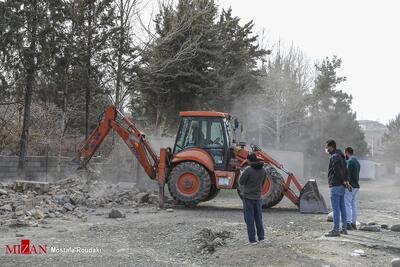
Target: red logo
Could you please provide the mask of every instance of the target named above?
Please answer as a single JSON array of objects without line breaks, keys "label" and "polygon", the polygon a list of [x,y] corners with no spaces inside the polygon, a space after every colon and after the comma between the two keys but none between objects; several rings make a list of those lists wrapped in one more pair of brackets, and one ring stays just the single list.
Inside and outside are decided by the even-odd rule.
[{"label": "red logo", "polygon": [[30,240],[21,240],[21,243],[17,245],[6,245],[6,254],[47,254],[47,245],[44,245],[40,244],[36,245],[30,244]]}]

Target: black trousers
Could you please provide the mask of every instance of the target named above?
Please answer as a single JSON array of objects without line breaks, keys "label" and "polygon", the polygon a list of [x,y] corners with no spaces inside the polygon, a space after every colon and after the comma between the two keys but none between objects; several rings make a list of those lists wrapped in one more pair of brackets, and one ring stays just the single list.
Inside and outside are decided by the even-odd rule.
[{"label": "black trousers", "polygon": [[262,219],[262,205],[261,200],[255,200],[243,198],[244,217],[247,227],[248,238],[250,243],[256,242],[255,234],[257,229],[257,236],[259,241],[264,240],[264,229]]}]

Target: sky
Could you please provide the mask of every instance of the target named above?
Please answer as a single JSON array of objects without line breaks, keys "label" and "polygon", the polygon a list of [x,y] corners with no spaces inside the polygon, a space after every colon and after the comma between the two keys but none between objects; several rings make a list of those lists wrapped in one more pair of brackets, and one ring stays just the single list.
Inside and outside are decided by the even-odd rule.
[{"label": "sky", "polygon": [[[330,0],[214,0],[222,8],[232,7],[233,15],[240,17],[243,23],[253,20],[255,24],[255,33],[260,33],[264,30],[266,38],[271,45],[278,40],[287,45],[293,44],[305,53],[311,64],[322,61],[326,56],[331,57],[335,55],[342,59],[342,67],[339,74],[347,77],[347,81],[342,84],[337,88],[353,95],[352,109],[356,112],[358,120],[375,120],[386,124],[400,112],[400,1],[394,0]],[[157,0],[153,0],[147,10],[157,11]]]},{"label": "sky", "polygon": [[243,23],[253,19],[255,23],[255,30],[261,32],[263,28],[270,43],[281,39],[284,43],[293,44],[305,52],[311,63],[320,61],[327,56],[337,55],[343,61],[340,74],[346,76],[347,80],[338,88],[352,95],[353,99],[352,109],[357,113],[357,119],[367,119],[380,121],[385,124],[400,112],[400,1],[380,0],[382,1],[342,0],[329,1],[325,0],[245,0],[215,0],[223,8],[232,7],[233,14],[242,18]]}]

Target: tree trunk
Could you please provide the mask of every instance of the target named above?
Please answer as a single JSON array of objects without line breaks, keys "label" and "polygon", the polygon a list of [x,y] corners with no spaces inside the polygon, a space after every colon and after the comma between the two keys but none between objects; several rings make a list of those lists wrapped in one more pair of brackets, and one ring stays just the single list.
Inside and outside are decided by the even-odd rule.
[{"label": "tree trunk", "polygon": [[121,89],[122,69],[122,57],[123,53],[124,37],[124,17],[123,0],[120,0],[120,20],[119,39],[119,43],[117,51],[117,64],[116,85],[116,90],[115,103],[117,108],[121,110],[121,101],[120,97],[121,93]]},{"label": "tree trunk", "polygon": [[32,17],[27,19],[29,20],[27,22],[30,27],[31,37],[30,41],[30,45],[28,49],[23,52],[24,56],[25,62],[24,66],[26,71],[26,87],[24,103],[24,110],[22,130],[19,147],[18,176],[25,176],[25,164],[28,146],[28,142],[31,113],[31,106],[33,91],[34,77],[36,69],[35,61],[36,45],[37,19],[37,4],[36,0],[31,1],[32,11]]},{"label": "tree trunk", "polygon": [[57,170],[58,176],[61,176],[61,166],[62,148],[63,138],[64,136],[66,124],[66,118],[67,100],[67,86],[65,86],[65,90],[63,96],[63,106],[62,110],[61,127],[61,131],[59,141],[59,145],[57,163]]},{"label": "tree trunk", "polygon": [[20,140],[19,151],[18,174],[21,176],[25,176],[25,164],[27,152],[30,121],[30,114],[32,98],[33,91],[34,73],[32,72],[27,74],[26,81],[26,88],[25,95],[24,108],[23,123],[21,136]]},{"label": "tree trunk", "polygon": [[92,26],[93,4],[92,0],[89,4],[88,9],[89,7],[88,16],[88,24],[87,37],[86,58],[86,82],[85,103],[85,139],[87,139],[89,135],[89,117],[90,111],[91,83],[91,60],[92,32]]}]

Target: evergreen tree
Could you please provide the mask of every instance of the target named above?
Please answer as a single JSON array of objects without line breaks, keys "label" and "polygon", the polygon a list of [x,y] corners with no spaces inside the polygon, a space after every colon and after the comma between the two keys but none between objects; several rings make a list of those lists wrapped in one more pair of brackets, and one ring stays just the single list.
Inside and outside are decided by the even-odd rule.
[{"label": "evergreen tree", "polygon": [[[23,80],[23,117],[22,130],[19,145],[19,163],[18,168],[21,175],[23,173],[28,146],[29,130],[31,122],[31,108],[32,100],[35,88],[35,80],[38,73],[42,70],[46,63],[47,55],[52,54],[54,50],[51,36],[55,29],[54,25],[58,23],[57,21],[58,17],[54,16],[63,6],[62,1],[22,0],[8,0],[0,3],[0,58],[5,72],[11,75],[11,79],[18,83]],[[3,77],[2,86],[7,86],[8,97],[15,92],[9,91],[16,87],[7,85],[6,81]]]},{"label": "evergreen tree", "polygon": [[252,35],[253,22],[248,23],[243,26],[239,26],[239,18],[231,16],[231,10],[223,11],[219,16],[217,7],[213,0],[180,0],[175,8],[171,5],[163,6],[155,19],[156,37],[143,53],[142,67],[138,75],[137,89],[133,98],[144,104],[137,111],[146,115],[155,123],[156,128],[162,128],[164,132],[173,132],[172,128],[176,126],[178,111],[192,109],[216,109],[228,112],[233,102],[241,94],[257,87],[257,61],[266,53],[255,44],[257,37]]},{"label": "evergreen tree", "polygon": [[337,85],[345,81],[346,77],[337,75],[337,71],[341,66],[341,60],[335,56],[331,59],[327,58],[323,60],[321,64],[316,65],[317,77],[315,81],[315,85],[310,96],[310,115],[306,133],[309,139],[307,150],[307,154],[314,163],[313,170],[326,170],[324,158],[324,145],[326,141],[331,138],[337,141],[338,147],[343,149],[348,146],[353,147],[354,151],[360,156],[364,156],[369,152],[367,144],[364,139],[364,135],[356,119],[356,115],[351,109],[352,96],[340,90],[335,89]]},{"label": "evergreen tree", "polygon": [[393,164],[394,163],[400,164],[400,152],[399,154],[400,148],[400,114],[390,121],[388,125],[387,124],[388,131],[384,136],[383,140],[384,152],[384,160],[388,162]]}]

